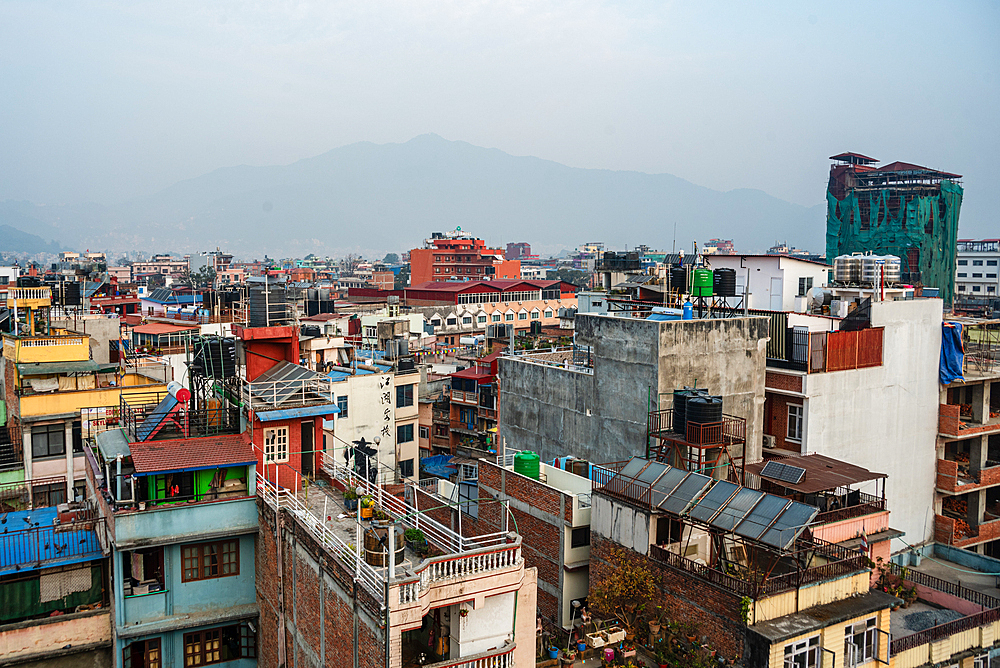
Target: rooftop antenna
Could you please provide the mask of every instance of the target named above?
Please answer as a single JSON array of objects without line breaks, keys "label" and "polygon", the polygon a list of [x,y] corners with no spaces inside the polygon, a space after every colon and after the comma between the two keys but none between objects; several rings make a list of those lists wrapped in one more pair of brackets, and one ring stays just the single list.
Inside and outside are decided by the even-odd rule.
[{"label": "rooftop antenna", "polygon": [[676,253],[676,227],[677,225],[675,220],[674,225],[673,232],[673,236],[672,253]]}]

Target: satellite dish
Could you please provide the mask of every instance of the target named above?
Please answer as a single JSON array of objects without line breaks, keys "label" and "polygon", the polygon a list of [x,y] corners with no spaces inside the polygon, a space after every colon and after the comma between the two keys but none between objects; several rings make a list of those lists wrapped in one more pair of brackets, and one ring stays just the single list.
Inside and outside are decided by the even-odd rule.
[{"label": "satellite dish", "polygon": [[809,290],[808,295],[810,307],[810,310],[821,309],[823,305],[828,305],[832,299],[832,294],[820,287],[814,287]]}]

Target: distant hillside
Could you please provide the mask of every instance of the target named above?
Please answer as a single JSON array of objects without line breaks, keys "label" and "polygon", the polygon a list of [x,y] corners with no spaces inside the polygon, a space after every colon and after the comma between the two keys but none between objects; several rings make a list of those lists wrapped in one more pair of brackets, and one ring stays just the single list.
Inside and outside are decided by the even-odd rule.
[{"label": "distant hillside", "polygon": [[33,254],[42,252],[57,253],[62,249],[56,242],[47,242],[39,236],[23,232],[8,225],[0,225],[0,252],[28,253]]},{"label": "distant hillside", "polygon": [[527,241],[537,247],[574,247],[586,241],[603,241],[613,248],[641,244],[670,249],[676,222],[678,247],[689,248],[692,240],[712,237],[733,238],[739,250],[761,250],[778,239],[800,247],[822,249],[826,210],[821,204],[807,209],[754,190],[713,191],[671,175],[573,168],[532,157],[520,157],[426,134],[403,144],[354,143],[286,166],[224,168],[174,185],[154,195],[109,210],[98,207],[44,207],[44,214],[32,214],[46,225],[65,231],[72,218],[80,221],[62,242],[114,251],[132,248],[195,251],[218,246],[239,254],[284,255],[397,252],[417,245],[432,232],[461,227],[492,242]]}]

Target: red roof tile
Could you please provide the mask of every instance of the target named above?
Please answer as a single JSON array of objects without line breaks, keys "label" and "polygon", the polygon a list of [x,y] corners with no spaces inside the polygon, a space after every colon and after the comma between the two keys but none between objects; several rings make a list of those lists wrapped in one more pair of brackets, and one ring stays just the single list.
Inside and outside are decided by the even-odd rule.
[{"label": "red roof tile", "polygon": [[256,459],[249,438],[244,434],[239,434],[183,439],[178,439],[131,443],[129,447],[136,472],[142,474],[189,469],[209,468],[254,463]]}]

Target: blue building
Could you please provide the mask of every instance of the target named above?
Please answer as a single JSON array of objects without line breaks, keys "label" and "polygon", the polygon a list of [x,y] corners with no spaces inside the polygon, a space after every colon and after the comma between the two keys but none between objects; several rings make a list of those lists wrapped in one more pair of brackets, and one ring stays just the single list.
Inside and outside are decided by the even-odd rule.
[{"label": "blue building", "polygon": [[240,431],[239,409],[222,398],[207,397],[196,390],[194,397],[157,393],[147,397],[130,396],[121,405],[121,428],[98,434],[96,454],[88,454],[88,476],[94,485],[100,513],[106,520],[110,549],[112,628],[115,666],[126,668],[161,668],[225,663],[232,668],[256,666],[257,606],[255,584],[255,537],[258,525],[256,502],[256,459],[248,435]]}]

